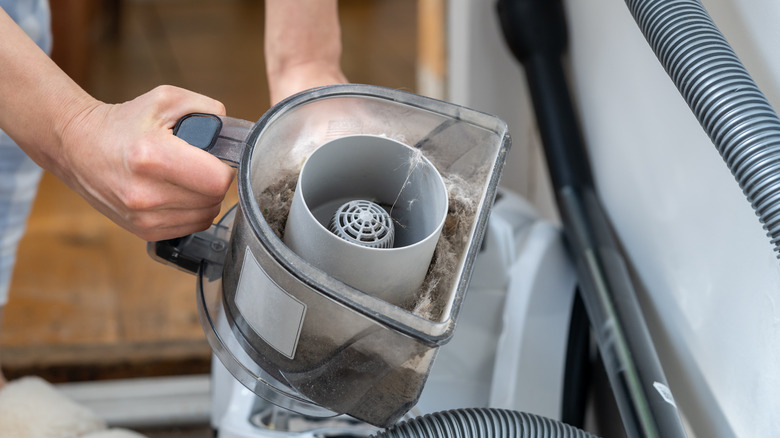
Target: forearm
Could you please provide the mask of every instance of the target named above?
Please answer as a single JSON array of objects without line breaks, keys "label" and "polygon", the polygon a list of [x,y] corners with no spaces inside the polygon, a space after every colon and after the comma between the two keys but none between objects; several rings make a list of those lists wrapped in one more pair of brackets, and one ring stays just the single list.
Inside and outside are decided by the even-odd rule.
[{"label": "forearm", "polygon": [[41,166],[51,170],[57,167],[58,159],[62,145],[62,136],[69,123],[80,114],[99,104],[65,74],[13,21],[1,8],[0,10],[0,128],[15,140],[19,146]]},{"label": "forearm", "polygon": [[37,163],[51,172],[86,199],[91,205],[116,223],[146,240],[159,240],[177,237],[207,228],[219,211],[220,205],[233,177],[232,169],[216,158],[172,135],[172,129],[179,118],[194,111],[225,115],[225,106],[211,98],[171,86],[161,86],[126,103],[111,105],[94,99],[78,86],[39,49],[0,8],[0,127]]},{"label": "forearm", "polygon": [[266,0],[265,29],[265,57],[272,102],[275,103],[292,93],[316,86],[346,82],[340,66],[340,61],[342,50],[337,0]]}]

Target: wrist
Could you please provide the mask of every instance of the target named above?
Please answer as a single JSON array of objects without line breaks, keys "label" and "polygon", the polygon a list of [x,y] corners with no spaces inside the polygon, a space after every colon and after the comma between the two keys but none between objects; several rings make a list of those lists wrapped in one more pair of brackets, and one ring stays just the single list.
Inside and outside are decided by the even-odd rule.
[{"label": "wrist", "polygon": [[86,92],[81,95],[72,97],[62,103],[60,112],[56,116],[53,123],[54,135],[54,147],[50,148],[47,155],[43,159],[47,161],[40,164],[55,173],[58,177],[63,178],[62,172],[71,167],[70,156],[73,149],[85,143],[87,139],[97,128],[96,124],[91,121],[98,108],[105,104],[91,97]]},{"label": "wrist", "polygon": [[268,80],[270,92],[271,104],[275,104],[287,97],[296,93],[312,88],[328,85],[343,83],[347,83],[348,81],[337,62],[329,62],[311,61],[288,66],[273,72],[268,71]]}]

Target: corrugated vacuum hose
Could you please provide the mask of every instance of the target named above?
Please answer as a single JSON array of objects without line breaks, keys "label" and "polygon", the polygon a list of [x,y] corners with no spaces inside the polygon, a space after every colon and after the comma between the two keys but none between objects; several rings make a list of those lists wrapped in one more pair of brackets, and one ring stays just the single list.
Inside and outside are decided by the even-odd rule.
[{"label": "corrugated vacuum hose", "polygon": [[559,437],[588,438],[596,436],[560,422],[536,415],[508,410],[484,408],[443,411],[403,422],[384,431],[378,433],[373,437],[380,438],[488,438],[555,438]]},{"label": "corrugated vacuum hose", "polygon": [[780,259],[780,119],[700,2],[696,0],[626,0],[627,5],[654,52],[719,152],[760,219]]}]

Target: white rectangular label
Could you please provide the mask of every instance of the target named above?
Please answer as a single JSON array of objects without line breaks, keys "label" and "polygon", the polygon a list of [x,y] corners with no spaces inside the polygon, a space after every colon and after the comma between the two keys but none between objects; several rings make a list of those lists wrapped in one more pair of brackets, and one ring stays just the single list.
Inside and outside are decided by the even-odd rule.
[{"label": "white rectangular label", "polygon": [[290,359],[294,358],[306,311],[306,304],[281,289],[262,269],[247,246],[235,297],[236,305],[244,318],[254,331],[267,343],[279,352]]}]

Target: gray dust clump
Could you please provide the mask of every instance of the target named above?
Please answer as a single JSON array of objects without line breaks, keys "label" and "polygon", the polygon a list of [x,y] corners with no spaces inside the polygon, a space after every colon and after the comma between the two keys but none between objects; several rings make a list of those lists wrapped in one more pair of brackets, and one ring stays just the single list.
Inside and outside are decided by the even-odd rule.
[{"label": "gray dust clump", "polygon": [[419,316],[432,320],[439,320],[447,304],[446,299],[450,290],[457,279],[452,273],[457,272],[469,240],[478,200],[477,195],[467,183],[458,176],[442,174],[448,193],[448,210],[441,236],[438,242],[424,282],[417,294],[414,302],[409,303],[407,310]]},{"label": "gray dust clump", "polygon": [[298,177],[298,173],[290,173],[281,177],[274,183],[270,185],[260,193],[257,199],[258,204],[262,210],[263,215],[271,230],[282,240],[286,223],[297,182]]}]

